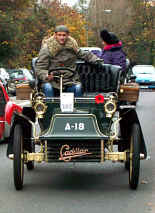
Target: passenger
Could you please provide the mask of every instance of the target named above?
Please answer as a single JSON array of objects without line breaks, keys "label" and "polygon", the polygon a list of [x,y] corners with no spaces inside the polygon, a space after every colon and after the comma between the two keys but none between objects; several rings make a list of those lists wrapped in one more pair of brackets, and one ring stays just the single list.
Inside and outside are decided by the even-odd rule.
[{"label": "passenger", "polygon": [[[54,77],[53,73],[49,74],[50,70],[59,67],[63,66],[71,69],[75,71],[76,69],[76,63],[77,58],[79,58],[83,59],[88,62],[93,63],[100,63],[101,59],[94,55],[93,53],[89,52],[85,52],[79,49],[78,45],[76,41],[76,40],[69,35],[69,29],[64,25],[60,25],[55,28],[55,32],[54,35],[49,38],[42,43],[42,46],[37,60],[36,67],[35,66],[36,73],[39,79],[43,82],[42,87],[44,94],[48,97],[54,97],[60,90],[60,79]],[[80,82],[78,74],[76,74],[72,78],[72,73],[68,72],[64,75],[63,82],[63,87],[64,85],[63,91],[69,92],[73,92],[76,97],[82,95],[82,91]]]},{"label": "passenger", "polygon": [[109,32],[105,29],[100,32],[100,36],[103,42],[102,41],[103,47],[102,53],[101,55],[101,59],[103,59],[105,64],[107,64],[118,65],[122,67],[122,71],[124,71],[125,73],[126,67],[126,55],[122,49],[122,43],[117,37],[114,33],[110,32]]}]

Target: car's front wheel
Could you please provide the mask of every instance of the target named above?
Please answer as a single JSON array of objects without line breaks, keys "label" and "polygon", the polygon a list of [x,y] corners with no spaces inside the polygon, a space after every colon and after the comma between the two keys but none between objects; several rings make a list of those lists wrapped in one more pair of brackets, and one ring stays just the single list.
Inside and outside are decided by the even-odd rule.
[{"label": "car's front wheel", "polygon": [[14,156],[13,165],[14,179],[14,183],[16,190],[21,190],[23,187],[24,170],[24,156],[23,139],[23,133],[21,125],[17,124],[14,129],[13,140],[13,150]]},{"label": "car's front wheel", "polygon": [[138,185],[139,181],[139,177],[140,163],[140,128],[138,124],[134,123],[132,126],[131,134],[130,139],[130,159],[128,163],[129,169],[129,184],[131,189],[136,189]]}]

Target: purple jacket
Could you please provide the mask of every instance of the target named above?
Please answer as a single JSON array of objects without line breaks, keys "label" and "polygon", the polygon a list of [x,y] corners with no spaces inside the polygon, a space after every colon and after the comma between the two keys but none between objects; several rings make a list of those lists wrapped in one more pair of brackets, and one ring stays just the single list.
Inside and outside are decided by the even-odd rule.
[{"label": "purple jacket", "polygon": [[120,40],[118,43],[114,44],[106,45],[103,50],[101,55],[101,59],[103,59],[105,64],[108,64],[117,65],[121,66],[123,71],[125,71],[126,67],[126,56],[122,49],[122,43]]}]

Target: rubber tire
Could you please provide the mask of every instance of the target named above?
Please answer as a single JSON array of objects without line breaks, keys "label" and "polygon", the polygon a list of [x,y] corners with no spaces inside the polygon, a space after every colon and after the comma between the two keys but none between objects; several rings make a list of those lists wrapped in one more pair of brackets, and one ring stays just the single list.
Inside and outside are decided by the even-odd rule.
[{"label": "rubber tire", "polygon": [[21,190],[23,187],[24,171],[24,158],[23,160],[21,156],[24,152],[23,145],[23,134],[22,130],[21,125],[17,124],[14,129],[13,140],[13,151],[14,155],[13,166],[14,179],[14,183],[16,190]]},{"label": "rubber tire", "polygon": [[129,171],[130,167],[130,161],[126,161],[125,164],[125,169]]},{"label": "rubber tire", "polygon": [[127,153],[127,161],[125,161],[124,166],[127,171],[131,170],[130,169],[130,163],[129,154],[129,150]]},{"label": "rubber tire", "polygon": [[130,153],[132,153],[132,158],[130,158],[129,169],[129,185],[131,189],[136,190],[138,186],[139,180],[140,163],[140,132],[140,128],[138,124],[136,123],[135,122],[132,126],[130,142]]}]

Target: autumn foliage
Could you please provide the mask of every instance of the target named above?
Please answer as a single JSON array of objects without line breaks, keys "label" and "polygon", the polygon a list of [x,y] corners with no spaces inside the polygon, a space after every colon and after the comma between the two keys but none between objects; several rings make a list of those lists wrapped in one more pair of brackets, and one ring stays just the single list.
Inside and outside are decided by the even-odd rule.
[{"label": "autumn foliage", "polygon": [[[76,9],[74,9],[64,4],[60,4],[60,0],[47,1],[49,0],[42,0],[43,4],[38,6],[37,0],[0,0],[0,67],[12,68],[19,67],[25,67],[30,68],[32,58],[37,56],[40,49],[42,40],[52,35],[56,25],[63,24],[67,25],[73,37],[78,41],[79,46],[86,46],[89,36],[89,45],[99,46],[102,42],[99,38],[99,33],[101,28],[111,26],[110,30],[114,31],[123,42],[125,50],[129,58],[138,63],[145,64],[155,64],[155,8],[148,4],[148,0],[125,0],[127,1],[116,0],[117,4],[114,4],[114,0],[105,0],[108,4],[110,9],[112,7],[112,14],[103,14],[103,8],[101,2],[103,1],[98,0],[99,6],[95,13],[91,11],[92,18],[87,19],[86,14]],[[91,26],[94,26],[94,32]],[[126,9],[123,9],[123,4]],[[89,1],[93,3],[93,0]]]},{"label": "autumn foliage", "polygon": [[103,0],[105,1],[97,0],[90,0],[89,16],[92,23],[92,28],[96,37],[96,44],[101,45],[100,37],[100,33],[99,33],[101,29],[106,28],[110,31],[115,33],[123,42],[123,48],[127,55],[127,57],[135,63],[140,64],[155,64],[155,5],[151,4],[149,0]]},{"label": "autumn foliage", "polygon": [[18,0],[14,1],[10,0],[0,0],[0,13],[2,14],[0,17],[0,53],[2,57],[0,62],[1,66],[12,68],[17,67],[26,67],[30,68],[32,58],[38,55],[39,49],[40,51],[41,43],[43,38],[51,36],[56,25],[63,24],[67,25],[70,31],[72,36],[77,40],[80,46],[86,46],[86,36],[85,25],[86,21],[82,14],[71,8],[66,5],[61,5],[58,0],[56,0],[51,3],[46,2],[41,6],[37,5],[34,0]]},{"label": "autumn foliage", "polygon": [[144,0],[145,1],[133,0],[129,0],[129,1],[132,6],[132,12],[131,21],[129,26],[129,30],[126,36],[126,45],[131,58],[133,58],[137,63],[142,64],[154,64],[155,66],[155,8],[150,5],[148,1]]}]

